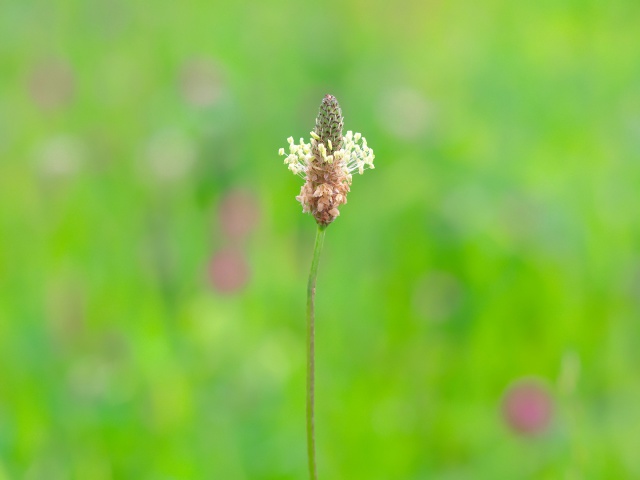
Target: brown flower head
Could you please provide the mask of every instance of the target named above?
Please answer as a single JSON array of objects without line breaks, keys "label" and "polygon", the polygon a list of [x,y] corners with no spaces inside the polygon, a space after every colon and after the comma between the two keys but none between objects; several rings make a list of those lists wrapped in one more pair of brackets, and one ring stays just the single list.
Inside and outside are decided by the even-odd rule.
[{"label": "brown flower head", "polygon": [[[326,95],[322,101],[314,130],[311,134],[310,144],[301,139],[299,144],[294,144],[293,136],[288,138],[289,153],[285,158],[285,162],[293,173],[301,176],[305,181],[297,200],[302,204],[304,213],[311,213],[319,225],[327,226],[340,214],[339,207],[347,202],[347,194],[350,190],[353,172],[363,173],[366,168],[374,168],[373,161],[375,157],[372,149],[367,146],[366,138],[349,130],[343,137],[343,116],[338,102],[334,96]],[[278,153],[285,156],[285,151],[282,147]]]}]

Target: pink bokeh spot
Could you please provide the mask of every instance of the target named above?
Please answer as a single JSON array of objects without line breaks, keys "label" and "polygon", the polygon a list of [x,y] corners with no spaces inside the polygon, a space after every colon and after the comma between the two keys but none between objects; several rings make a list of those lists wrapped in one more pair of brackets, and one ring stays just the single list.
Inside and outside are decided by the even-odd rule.
[{"label": "pink bokeh spot", "polygon": [[259,216],[259,211],[256,199],[253,195],[246,191],[240,190],[230,190],[222,199],[219,206],[219,212],[220,226],[223,233],[229,238],[233,240],[240,240],[246,237],[257,224]]},{"label": "pink bokeh spot", "polygon": [[182,66],[180,74],[180,90],[186,102],[194,107],[201,108],[206,108],[214,106],[221,98],[224,93],[224,84],[222,72],[217,64],[210,59],[206,58],[195,58],[188,61]]},{"label": "pink bokeh spot", "polygon": [[64,61],[59,59],[49,59],[35,65],[28,78],[28,91],[33,102],[41,109],[47,111],[55,110],[66,106],[70,104],[73,98],[75,90],[75,76],[71,65]]},{"label": "pink bokeh spot", "polygon": [[216,291],[225,294],[235,293],[243,289],[247,284],[249,277],[249,269],[244,255],[236,249],[228,248],[216,252],[210,262],[208,271],[210,280],[213,287]]},{"label": "pink bokeh spot", "polygon": [[553,409],[553,402],[549,392],[542,382],[532,379],[524,379],[516,382],[508,388],[504,395],[502,406],[502,413],[505,420],[509,427],[517,433],[524,435],[533,435],[541,433],[547,429],[551,421]]}]

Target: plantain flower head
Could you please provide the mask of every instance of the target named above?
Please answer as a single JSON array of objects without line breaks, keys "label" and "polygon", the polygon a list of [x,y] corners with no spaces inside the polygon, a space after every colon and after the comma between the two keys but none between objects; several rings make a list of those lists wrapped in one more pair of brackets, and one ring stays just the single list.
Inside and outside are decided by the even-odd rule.
[{"label": "plantain flower head", "polygon": [[347,194],[350,190],[353,173],[363,174],[364,170],[375,168],[373,163],[375,156],[362,134],[349,131],[343,136],[343,116],[338,102],[334,96],[326,95],[322,101],[314,130],[310,133],[311,139],[307,144],[302,137],[297,145],[292,137],[288,138],[288,153],[281,147],[278,154],[285,157],[284,162],[292,172],[305,180],[300,193],[296,198],[302,205],[304,213],[311,213],[320,225],[327,226],[340,214],[339,207],[347,202]]}]

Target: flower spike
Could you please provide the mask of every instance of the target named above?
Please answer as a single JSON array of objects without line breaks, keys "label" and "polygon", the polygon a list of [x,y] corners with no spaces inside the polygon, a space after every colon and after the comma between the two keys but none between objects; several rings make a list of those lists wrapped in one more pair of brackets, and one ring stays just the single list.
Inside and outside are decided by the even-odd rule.
[{"label": "flower spike", "polygon": [[[302,204],[304,213],[311,213],[319,225],[325,227],[334,221],[339,214],[339,207],[347,202],[347,194],[350,190],[353,172],[363,173],[365,169],[375,169],[373,162],[375,157],[372,149],[368,147],[366,139],[359,133],[348,132],[343,136],[344,119],[337,99],[331,95],[326,95],[321,103],[309,144],[302,139],[299,145],[295,145],[291,136],[288,140],[289,146],[289,155],[284,159],[293,173],[302,176],[305,181],[300,193],[296,198]],[[278,151],[281,156],[285,155],[283,148]]]}]

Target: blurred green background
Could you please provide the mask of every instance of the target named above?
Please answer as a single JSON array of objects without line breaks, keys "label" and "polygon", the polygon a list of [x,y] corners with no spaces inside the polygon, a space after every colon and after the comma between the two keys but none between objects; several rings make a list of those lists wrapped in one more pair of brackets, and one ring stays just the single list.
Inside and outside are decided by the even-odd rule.
[{"label": "blurred green background", "polygon": [[[329,228],[320,267],[317,303],[317,417],[319,472],[323,479],[640,479],[640,254],[640,165],[640,3],[633,1],[545,0],[537,2],[481,1],[184,2],[104,0],[8,1],[0,14],[0,479],[306,479],[304,408],[305,289],[316,225],[295,200],[302,181],[289,173],[276,153],[288,136],[308,138],[321,98],[329,92],[340,100],[347,129],[363,132],[376,153],[376,169],[356,178],[341,217]],[[505,411],[510,387],[528,379],[552,405],[552,418],[523,429]],[[514,414],[535,417],[535,398]]]}]

